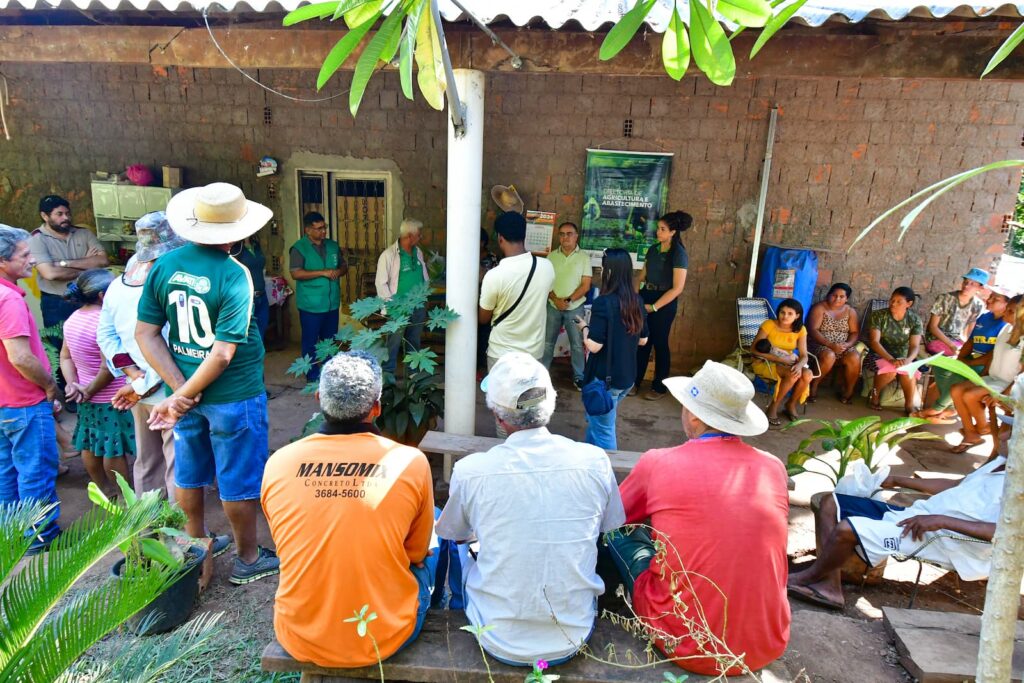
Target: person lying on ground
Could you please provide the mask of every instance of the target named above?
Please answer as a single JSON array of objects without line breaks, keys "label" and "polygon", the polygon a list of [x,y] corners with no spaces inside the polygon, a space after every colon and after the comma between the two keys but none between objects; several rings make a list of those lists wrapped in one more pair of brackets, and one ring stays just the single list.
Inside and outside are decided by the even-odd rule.
[{"label": "person lying on ground", "polygon": [[1004,486],[1006,458],[999,456],[960,480],[891,476],[882,483],[883,488],[909,488],[932,495],[906,508],[877,500],[834,493],[824,498],[815,516],[817,557],[809,567],[791,574],[788,583],[789,594],[798,599],[834,609],[842,609],[845,604],[840,577],[840,568],[855,553],[871,568],[892,555],[912,556],[957,572],[961,579],[971,581],[986,578],[990,571],[991,547]]},{"label": "person lying on ground", "polygon": [[810,352],[816,356],[820,364],[820,376],[811,382],[809,401],[814,402],[819,386],[837,364],[842,368],[842,384],[839,396],[844,404],[850,404],[861,369],[862,357],[856,348],[859,336],[859,324],[856,310],[848,302],[853,290],[849,285],[841,282],[832,285],[824,299],[812,306],[807,319]]},{"label": "person lying on ground", "polygon": [[[794,299],[785,299],[778,305],[777,320],[766,320],[759,329],[752,346],[752,354],[756,357],[752,365],[753,371],[761,378],[774,383],[774,393],[766,412],[770,426],[777,426],[782,423],[778,415],[779,407],[785,400],[784,415],[790,421],[796,420],[797,405],[805,402],[809,395],[809,387],[812,380],[812,372],[808,367],[809,357],[807,349],[807,330],[803,322],[803,306]],[[787,353],[781,356],[770,351],[766,353],[758,350],[760,340],[767,340],[774,348]]]},{"label": "person lying on ground", "polygon": [[916,393],[915,381],[919,373],[912,376],[896,372],[899,368],[912,362],[917,356],[924,330],[921,320],[911,308],[918,297],[910,287],[898,287],[893,291],[887,308],[874,311],[869,318],[869,346],[875,355],[870,359],[875,371],[874,381],[869,398],[869,406],[874,410],[881,410],[881,392],[897,378],[904,394],[904,409],[906,414],[913,412]]},{"label": "person lying on ground", "polygon": [[[993,285],[989,287],[991,293],[986,303],[988,311],[981,315],[967,334],[967,340],[959,350],[957,358],[981,374],[987,373],[992,359],[992,350],[1000,331],[1013,321],[1013,310],[1021,297],[1012,295],[1010,291]],[[927,419],[936,424],[952,424],[956,422],[956,411],[952,404],[951,392],[952,386],[960,380],[959,375],[937,367],[932,367],[934,382],[930,383],[924,402],[925,408],[912,414],[912,416]]]},{"label": "person lying on ground", "polygon": [[474,555],[465,544],[460,547],[466,599],[466,616],[472,625],[488,629],[477,635],[482,648],[500,662],[516,666],[530,666],[540,658],[555,666],[575,656],[591,637],[597,616],[597,598],[606,588],[596,572],[599,533],[618,528],[626,521],[613,470],[603,449],[551,434],[546,427],[555,408],[556,395],[546,368],[528,353],[510,351],[497,360],[481,386],[494,417],[508,433],[508,440],[486,452],[470,454],[454,465],[447,502],[437,524],[438,536],[458,542],[479,540],[479,555]]},{"label": "person lying on ground", "polygon": [[[999,332],[992,353],[992,359],[987,373],[981,378],[990,389],[1008,395],[1014,380],[1023,369],[1021,361],[1024,348],[1024,306],[1013,306],[1012,314],[1012,326],[1006,326]],[[954,406],[961,421],[963,438],[959,444],[950,448],[953,453],[964,453],[973,447],[983,443],[983,437],[990,434],[994,425],[989,424],[988,409],[994,399],[988,389],[976,385],[969,381],[962,381],[952,386],[951,393]]]},{"label": "person lying on ground", "polygon": [[633,609],[653,637],[659,649],[683,668],[703,675],[740,674],[746,669],[732,663],[732,655],[742,655],[742,665],[751,670],[762,668],[783,654],[789,638],[791,614],[785,591],[787,568],[788,495],[786,471],[779,458],[744,443],[742,437],[759,435],[769,428],[765,414],[753,403],[754,387],[740,371],[709,360],[695,376],[666,378],[665,385],[682,405],[681,422],[687,441],[678,447],[646,451],[620,487],[628,524],[640,524],[649,518],[653,534],[643,527],[628,527],[605,536],[605,544],[631,598]]},{"label": "person lying on ground", "polygon": [[[430,551],[435,514],[430,466],[423,452],[384,438],[373,424],[381,411],[382,369],[376,360],[364,352],[339,353],[323,365],[316,396],[325,420],[317,433],[281,448],[269,459],[263,477],[261,501],[280,559],[280,583],[276,594],[274,625],[278,641],[293,658],[326,667],[343,668],[366,666],[388,658],[418,637],[428,608],[437,558]],[[358,634],[356,624],[342,622],[367,605],[377,616],[370,626],[376,644]]]}]

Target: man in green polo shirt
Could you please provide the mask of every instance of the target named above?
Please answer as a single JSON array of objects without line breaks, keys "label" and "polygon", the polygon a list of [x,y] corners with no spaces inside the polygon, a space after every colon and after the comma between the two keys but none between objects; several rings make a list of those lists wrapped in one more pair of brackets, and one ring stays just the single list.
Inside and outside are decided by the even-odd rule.
[{"label": "man in green polo shirt", "polygon": [[[375,281],[378,297],[386,302],[396,295],[404,294],[420,284],[430,282],[422,250],[418,247],[422,228],[422,221],[409,218],[401,223],[398,240],[384,251],[378,259]],[[400,352],[416,351],[420,348],[422,329],[427,316],[425,307],[420,307],[411,314],[409,324],[402,333],[393,333],[388,340],[389,357],[382,370],[392,373],[396,372]]]},{"label": "man in green polo shirt", "polygon": [[324,217],[318,212],[309,212],[303,217],[304,236],[291,247],[289,254],[290,276],[294,279],[301,330],[301,354],[313,360],[313,365],[307,374],[307,381],[315,381],[319,376],[320,364],[316,359],[316,344],[322,340],[332,338],[337,334],[339,326],[340,291],[340,279],[347,272],[347,266],[338,243],[326,237],[327,229]]},{"label": "man in green polo shirt", "polygon": [[573,222],[565,222],[558,227],[559,248],[547,256],[552,265],[555,273],[554,285],[548,295],[545,350],[543,358],[544,365],[550,368],[560,330],[564,327],[569,343],[574,385],[579,390],[582,386],[584,371],[584,360],[583,339],[580,331],[573,321],[584,301],[592,281],[592,268],[589,254],[579,248],[579,229]]}]

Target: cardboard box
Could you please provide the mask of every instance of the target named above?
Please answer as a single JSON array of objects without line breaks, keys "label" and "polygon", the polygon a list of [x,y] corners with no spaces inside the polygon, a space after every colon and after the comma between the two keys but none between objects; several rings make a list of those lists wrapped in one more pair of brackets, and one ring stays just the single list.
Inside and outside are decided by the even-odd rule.
[{"label": "cardboard box", "polygon": [[162,169],[162,186],[168,188],[180,188],[182,185],[182,169],[177,167],[163,166]]}]

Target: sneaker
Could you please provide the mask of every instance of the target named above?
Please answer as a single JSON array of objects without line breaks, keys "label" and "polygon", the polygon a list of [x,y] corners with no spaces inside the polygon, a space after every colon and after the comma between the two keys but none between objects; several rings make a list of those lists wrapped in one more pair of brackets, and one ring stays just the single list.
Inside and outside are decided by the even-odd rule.
[{"label": "sneaker", "polygon": [[644,397],[646,400],[653,401],[660,400],[666,396],[667,392],[658,392],[652,389],[645,394]]},{"label": "sneaker", "polygon": [[581,392],[583,387],[583,380],[581,379],[574,378],[573,381],[573,385],[577,391]]},{"label": "sneaker", "polygon": [[235,585],[243,585],[251,583],[268,576],[279,574],[279,560],[274,551],[258,546],[258,557],[252,564],[246,563],[236,556],[232,573],[229,578],[229,582]]},{"label": "sneaker", "polygon": [[210,549],[214,558],[218,557],[227,551],[230,546],[232,541],[230,535],[217,535],[213,532],[209,532],[208,537],[213,540]]},{"label": "sneaker", "polygon": [[24,556],[34,556],[44,552],[48,551],[51,545],[58,536],[62,533],[62,529],[57,529],[56,533],[54,533],[47,538],[44,539],[37,535],[26,551]]}]

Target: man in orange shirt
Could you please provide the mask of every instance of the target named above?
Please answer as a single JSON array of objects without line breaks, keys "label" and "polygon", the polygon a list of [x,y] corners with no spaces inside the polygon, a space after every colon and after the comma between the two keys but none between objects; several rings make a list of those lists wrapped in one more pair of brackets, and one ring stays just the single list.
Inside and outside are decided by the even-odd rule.
[{"label": "man in orange shirt", "polygon": [[780,656],[788,643],[791,617],[786,592],[787,570],[788,491],[786,471],[779,458],[744,443],[741,437],[761,434],[769,427],[766,415],[753,403],[754,387],[741,372],[710,360],[692,377],[665,378],[665,386],[682,405],[681,422],[688,441],[674,448],[652,450],[643,454],[620,488],[628,524],[640,524],[649,518],[655,540],[642,526],[625,535],[618,531],[606,535],[610,553],[632,598],[632,606],[660,647],[682,668],[704,675],[735,675],[762,668]]},{"label": "man in orange shirt", "polygon": [[[323,366],[317,396],[325,419],[320,432],[278,450],[268,461],[263,479],[261,500],[280,559],[280,583],[276,596],[274,625],[279,642],[293,658],[332,668],[353,668],[377,663],[374,640],[383,661],[417,637],[429,605],[436,560],[430,548],[436,547],[432,479],[428,461],[422,452],[382,437],[372,423],[379,414],[382,378],[379,362],[363,352],[340,353]],[[359,637],[356,622],[343,622],[365,607],[377,617],[366,625],[370,637]]]}]

